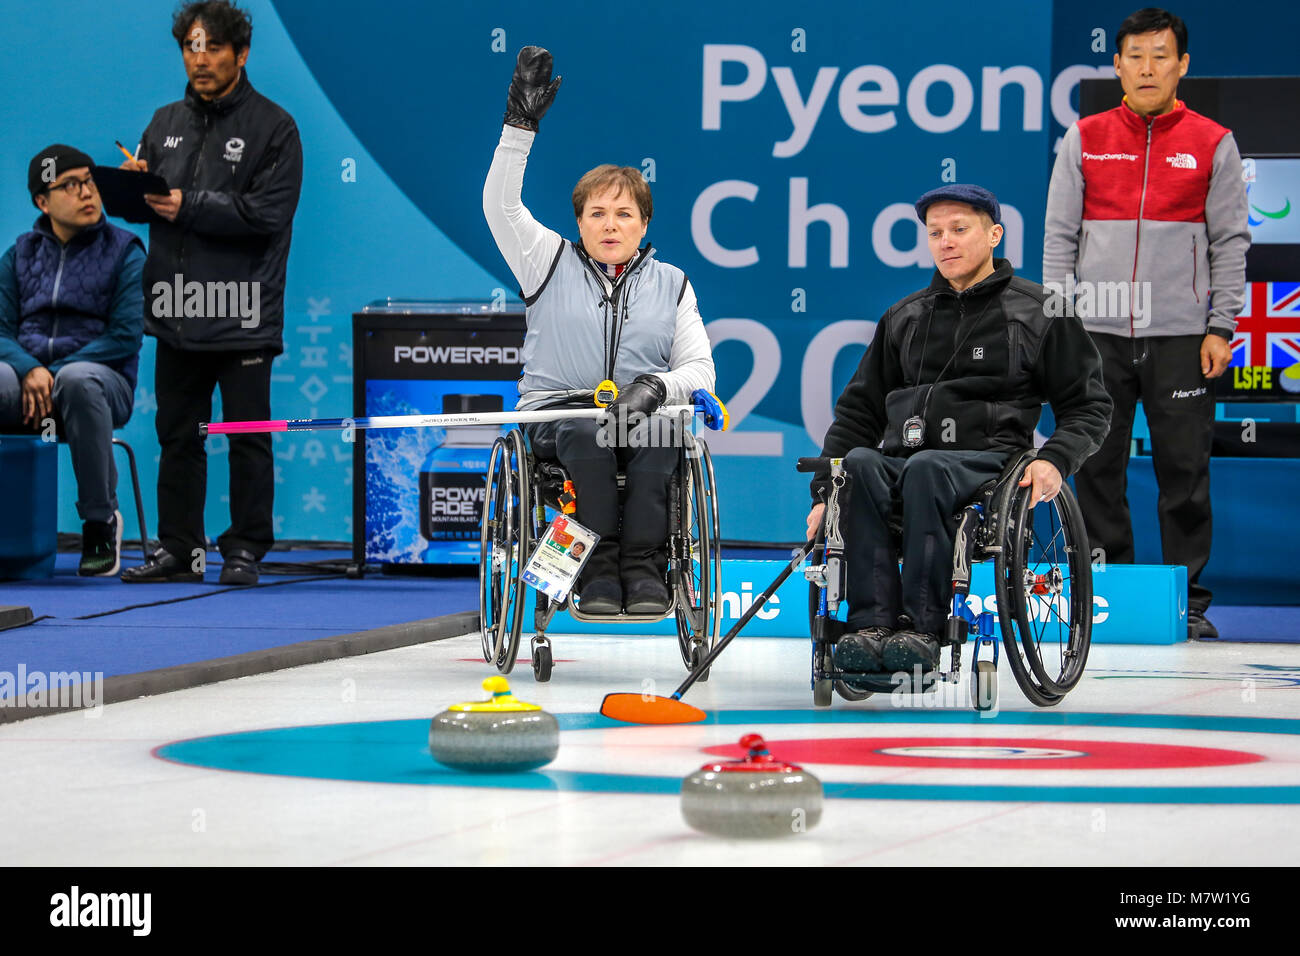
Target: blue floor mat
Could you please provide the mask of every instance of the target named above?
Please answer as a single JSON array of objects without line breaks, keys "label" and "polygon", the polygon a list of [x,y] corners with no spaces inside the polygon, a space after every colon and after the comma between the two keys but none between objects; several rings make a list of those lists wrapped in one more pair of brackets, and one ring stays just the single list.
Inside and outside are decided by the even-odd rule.
[{"label": "blue floor mat", "polygon": [[[16,673],[20,664],[28,671],[101,672],[107,677],[191,663],[477,609],[476,577],[425,577],[372,574],[356,581],[337,576],[326,579],[263,574],[259,587],[231,588],[216,585],[219,563],[208,566],[209,584],[124,584],[114,578],[81,578],[76,575],[77,554],[60,554],[52,579],[0,584],[0,604],[27,605],[40,620],[31,625],[0,632],[0,672]],[[272,552],[270,560],[307,562],[347,556],[328,552]]]}]

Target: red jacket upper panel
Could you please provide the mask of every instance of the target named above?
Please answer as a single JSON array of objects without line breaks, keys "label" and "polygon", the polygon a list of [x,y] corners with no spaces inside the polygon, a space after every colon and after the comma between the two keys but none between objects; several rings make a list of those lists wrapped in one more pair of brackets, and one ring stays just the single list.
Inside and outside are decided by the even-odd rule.
[{"label": "red jacket upper panel", "polygon": [[1089,330],[1135,336],[1203,334],[1210,328],[1231,333],[1244,300],[1245,256],[1249,243],[1246,195],[1239,154],[1231,132],[1178,102],[1170,113],[1147,119],[1124,105],[1074,123],[1061,142],[1049,191],[1044,250],[1044,284],[1065,294]]}]

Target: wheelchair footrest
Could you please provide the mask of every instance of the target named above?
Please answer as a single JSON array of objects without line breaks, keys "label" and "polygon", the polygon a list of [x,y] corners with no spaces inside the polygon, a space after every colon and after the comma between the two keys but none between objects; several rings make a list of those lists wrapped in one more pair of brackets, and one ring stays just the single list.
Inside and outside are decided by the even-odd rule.
[{"label": "wheelchair footrest", "polygon": [[845,682],[853,687],[877,693],[890,693],[897,690],[914,693],[921,693],[931,690],[940,682],[953,683],[960,681],[960,675],[952,672],[930,671],[923,672],[915,669],[911,672],[901,671],[893,673],[879,672],[851,672],[833,668],[819,673],[819,678]]},{"label": "wheelchair footrest", "polygon": [[811,631],[813,641],[817,643],[836,643],[847,630],[846,623],[834,618],[822,616],[818,616],[813,619]]}]

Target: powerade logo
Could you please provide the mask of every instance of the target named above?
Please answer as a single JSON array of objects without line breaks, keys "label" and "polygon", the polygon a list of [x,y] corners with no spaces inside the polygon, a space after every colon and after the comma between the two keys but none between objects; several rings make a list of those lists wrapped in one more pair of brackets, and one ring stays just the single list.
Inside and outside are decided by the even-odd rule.
[{"label": "powerade logo", "polygon": [[481,513],[485,498],[485,487],[464,488],[435,486],[430,489],[430,515],[436,519],[443,518],[473,518],[476,523]]},{"label": "powerade logo", "polygon": [[408,363],[442,365],[521,365],[519,347],[439,346],[394,346],[393,359],[394,364]]}]

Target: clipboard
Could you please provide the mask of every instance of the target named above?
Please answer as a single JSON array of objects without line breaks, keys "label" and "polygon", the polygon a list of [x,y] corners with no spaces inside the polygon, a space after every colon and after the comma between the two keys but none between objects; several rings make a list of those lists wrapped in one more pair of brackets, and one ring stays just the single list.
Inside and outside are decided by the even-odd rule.
[{"label": "clipboard", "polygon": [[162,177],[157,174],[98,165],[92,168],[91,173],[107,214],[134,223],[149,223],[155,221],[155,215],[144,199],[144,194],[168,194],[171,188]]}]

